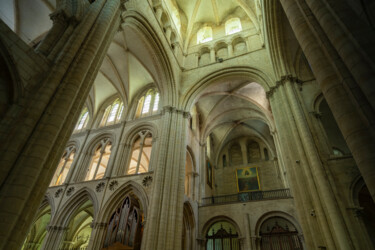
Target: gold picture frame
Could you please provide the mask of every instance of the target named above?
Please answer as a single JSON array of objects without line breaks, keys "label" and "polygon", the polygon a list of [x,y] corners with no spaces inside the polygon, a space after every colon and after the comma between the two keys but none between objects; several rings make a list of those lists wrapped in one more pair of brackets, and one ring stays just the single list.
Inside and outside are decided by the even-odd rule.
[{"label": "gold picture frame", "polygon": [[258,171],[258,167],[247,167],[245,168],[241,168],[234,170],[236,171],[237,189],[239,193],[244,192],[258,191],[261,190]]}]

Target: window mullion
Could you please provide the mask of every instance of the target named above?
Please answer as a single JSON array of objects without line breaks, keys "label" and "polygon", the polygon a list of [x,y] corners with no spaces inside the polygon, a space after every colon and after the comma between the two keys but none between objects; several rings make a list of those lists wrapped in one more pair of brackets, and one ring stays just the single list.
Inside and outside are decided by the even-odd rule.
[{"label": "window mullion", "polygon": [[105,152],[105,148],[107,147],[104,146],[102,151],[99,153],[101,153],[99,158],[98,163],[95,170],[93,177],[93,181],[94,179],[95,181],[96,175],[100,166],[101,161],[103,156]]},{"label": "window mullion", "polygon": [[57,178],[54,184],[55,185],[57,185],[58,178],[62,173],[67,163],[69,158],[68,159],[69,154],[67,157],[65,157],[63,166],[62,167],[58,175],[57,174]]},{"label": "window mullion", "polygon": [[136,174],[138,173],[139,169],[139,167],[142,155],[144,142],[145,138],[144,136],[140,139],[142,139],[140,145],[139,153],[138,158],[136,169]]}]

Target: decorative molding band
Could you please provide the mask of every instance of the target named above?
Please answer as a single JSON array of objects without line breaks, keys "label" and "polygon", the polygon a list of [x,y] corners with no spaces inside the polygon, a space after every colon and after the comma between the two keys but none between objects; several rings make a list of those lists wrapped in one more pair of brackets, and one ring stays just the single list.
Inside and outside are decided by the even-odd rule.
[{"label": "decorative molding band", "polygon": [[320,119],[322,117],[322,113],[313,111],[311,111],[310,114],[312,114],[315,118]]},{"label": "decorative molding band", "polygon": [[267,99],[268,99],[273,96],[274,92],[281,86],[288,82],[295,83],[299,84],[300,86],[302,83],[302,81],[298,79],[298,78],[291,75],[285,75],[280,77],[282,78],[278,81],[277,80],[275,86],[271,87],[270,86],[270,90],[266,92],[266,95]]},{"label": "decorative molding band", "polygon": [[163,116],[166,112],[171,113],[173,113],[182,114],[184,118],[190,118],[191,116],[190,112],[183,110],[175,108],[177,107],[168,106],[164,106],[161,113]]},{"label": "decorative molding band", "polygon": [[90,226],[92,227],[90,228],[98,229],[102,229],[106,228],[107,224],[108,223],[102,222],[92,222]]},{"label": "decorative molding band", "polygon": [[61,231],[69,229],[67,228],[69,227],[55,226],[48,226],[47,229],[47,231]]}]

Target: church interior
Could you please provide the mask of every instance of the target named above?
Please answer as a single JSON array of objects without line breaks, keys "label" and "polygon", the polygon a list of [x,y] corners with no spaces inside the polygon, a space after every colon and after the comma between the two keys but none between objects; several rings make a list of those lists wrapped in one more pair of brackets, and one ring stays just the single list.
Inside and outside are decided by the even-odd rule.
[{"label": "church interior", "polygon": [[0,0],[0,208],[0,249],[17,250],[290,250],[314,249],[327,250],[375,250],[375,0],[333,0]]}]

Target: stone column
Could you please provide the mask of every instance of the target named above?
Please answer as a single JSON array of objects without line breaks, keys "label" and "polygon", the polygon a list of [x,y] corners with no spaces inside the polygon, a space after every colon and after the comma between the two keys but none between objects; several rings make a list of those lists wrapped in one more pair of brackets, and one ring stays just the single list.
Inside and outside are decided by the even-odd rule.
[{"label": "stone column", "polygon": [[[310,216],[310,212],[314,207],[312,193],[306,187],[311,186],[311,180],[310,176],[307,176],[304,170],[299,163],[306,164],[305,154],[302,150],[302,145],[299,137],[296,132],[297,131],[293,116],[290,112],[290,108],[287,104],[287,99],[284,93],[279,88],[282,83],[279,83],[267,93],[275,121],[276,129],[280,143],[280,154],[279,156],[285,164],[285,170],[289,185],[293,194],[296,209],[298,213],[299,221],[306,236],[306,242],[308,249],[314,249],[318,246],[326,246],[326,242],[322,234],[326,234],[326,237],[330,237],[330,232],[326,232],[319,227],[319,224],[315,217]],[[327,241],[333,240],[330,238]]]},{"label": "stone column", "polygon": [[375,109],[375,90],[374,86],[375,78],[375,49],[373,48],[375,43],[375,31],[358,17],[347,3],[339,0],[305,0],[308,6],[330,41],[335,48],[341,59],[353,76],[356,82],[371,105],[373,110]]},{"label": "stone column", "polygon": [[165,34],[168,42],[170,42],[170,41],[172,30],[171,26],[170,26],[166,27],[166,29]]},{"label": "stone column", "polygon": [[[200,189],[198,200],[201,201],[201,199],[205,198],[206,196],[207,177],[206,162],[206,143],[199,143],[200,147],[199,154],[200,170],[199,170],[201,174],[200,177],[200,182],[199,184],[200,186],[199,191]],[[212,190],[211,189],[210,193],[212,194]]]},{"label": "stone column", "polygon": [[68,228],[67,227],[53,226],[49,226],[47,229],[47,234],[44,240],[44,242],[41,248],[41,250],[59,249],[60,243],[62,240]]},{"label": "stone column", "polygon": [[231,42],[229,42],[228,44],[227,42],[228,52],[228,57],[233,57],[233,46]]},{"label": "stone column", "polygon": [[51,20],[53,21],[53,25],[51,29],[40,44],[38,46],[36,50],[38,52],[42,54],[47,56],[48,55],[50,51],[59,39],[64,32],[68,25],[68,19],[64,11],[60,9],[54,12],[50,15]]},{"label": "stone column", "polygon": [[161,18],[163,11],[162,7],[159,5],[156,7],[156,17],[159,22],[161,22]]},{"label": "stone column", "polygon": [[[373,74],[358,83],[358,79],[354,80],[353,75],[357,77],[364,74],[367,69],[367,65],[362,71],[360,68],[363,61],[354,60],[358,66],[348,70],[347,66],[341,59],[337,51],[340,49],[336,43],[331,43],[327,36],[332,37],[337,36],[337,32],[332,29],[328,32],[328,27],[334,27],[334,24],[324,24],[326,30],[325,32],[317,21],[318,18],[325,23],[322,16],[327,10],[323,8],[322,13],[314,17],[314,14],[304,0],[280,0],[281,4],[284,10],[292,28],[314,73],[330,108],[342,133],[372,196],[375,200],[375,154],[372,152],[375,147],[375,139],[374,130],[375,118],[373,105],[370,104],[368,97],[373,96],[373,92],[366,95],[362,92],[366,89],[362,87],[364,83],[373,78]],[[347,54],[346,58],[354,53],[350,53],[352,46],[346,47],[340,53]],[[348,40],[344,37],[343,44],[348,44]],[[317,1],[316,4],[321,5],[322,1]],[[327,14],[327,20],[333,18]],[[314,6],[314,12],[318,12]],[[333,32],[333,35],[325,33]]]},{"label": "stone column", "polygon": [[314,198],[314,203],[316,207],[322,206],[324,214],[320,215],[320,216],[326,217],[320,221],[326,222],[325,219],[329,223],[322,223],[323,228],[325,224],[329,227],[336,244],[336,247],[340,249],[353,249],[353,246],[349,236],[347,228],[343,219],[343,215],[340,210],[330,183],[327,176],[318,153],[303,109],[294,88],[294,79],[287,77],[285,80],[284,86],[286,94],[294,119],[301,142],[306,155],[308,166],[301,163],[301,167],[309,167],[306,169],[307,177],[312,179],[313,184],[311,189],[317,189],[310,192],[315,192],[318,194]]},{"label": "stone column", "polygon": [[250,36],[248,36],[247,38],[246,36],[245,43],[246,41],[247,52],[250,52],[251,51],[251,47]]},{"label": "stone column", "polygon": [[[45,193],[67,141],[73,130],[82,108],[91,88],[100,66],[120,22],[120,0],[95,0],[88,8],[81,22],[76,27],[69,40],[47,72],[39,76],[36,87],[30,86],[14,114],[15,122],[0,122],[0,132],[3,144],[0,151],[2,162],[0,180],[1,185],[0,194],[0,216],[7,219],[0,221],[0,249],[19,249],[21,246]],[[20,124],[19,120],[25,121]]]},{"label": "stone column", "polygon": [[[188,113],[169,106],[163,108],[162,126],[159,144],[160,148],[157,161],[157,168],[154,175],[154,187],[152,191],[150,205],[151,209],[148,218],[142,242],[142,249],[164,250],[165,249],[181,249],[181,241],[183,218],[184,185],[186,153],[186,142],[188,118]],[[177,237],[170,237],[174,235]]]},{"label": "stone column", "polygon": [[210,50],[210,61],[211,63],[215,63],[216,62],[216,58],[215,51],[214,47],[211,47]]},{"label": "stone column", "polygon": [[98,250],[102,249],[104,242],[103,243],[105,236],[108,222],[93,222],[91,225],[92,229],[87,250]]}]

